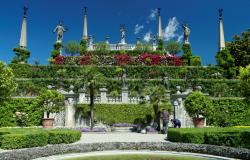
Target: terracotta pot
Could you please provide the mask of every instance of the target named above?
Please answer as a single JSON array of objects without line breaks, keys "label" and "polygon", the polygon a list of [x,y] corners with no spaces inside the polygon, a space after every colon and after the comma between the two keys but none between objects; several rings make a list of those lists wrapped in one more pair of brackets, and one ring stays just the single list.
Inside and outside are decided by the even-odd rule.
[{"label": "terracotta pot", "polygon": [[205,118],[193,118],[193,122],[195,127],[198,128],[203,128],[204,126]]},{"label": "terracotta pot", "polygon": [[54,118],[43,118],[42,122],[43,128],[53,128]]}]

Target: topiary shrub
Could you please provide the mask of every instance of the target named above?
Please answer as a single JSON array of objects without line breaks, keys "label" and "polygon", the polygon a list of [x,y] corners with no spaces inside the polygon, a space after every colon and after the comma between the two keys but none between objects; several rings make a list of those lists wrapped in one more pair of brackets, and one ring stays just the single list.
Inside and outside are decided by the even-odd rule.
[{"label": "topiary shrub", "polygon": [[184,103],[186,111],[187,111],[189,115],[193,118],[200,118],[198,117],[203,116],[205,117],[211,114],[208,114],[212,111],[211,102],[211,100],[206,96],[203,93],[199,92],[193,92],[187,97]]},{"label": "topiary shrub", "polygon": [[56,130],[52,130],[48,131],[49,136],[48,139],[48,143],[51,144],[59,144],[64,143],[66,144],[75,142],[79,140],[80,140],[81,136],[81,132],[80,131],[72,130],[65,130],[60,129]]},{"label": "topiary shrub", "polygon": [[48,134],[45,132],[33,132],[35,133],[30,132],[32,133],[22,134],[6,134],[1,137],[2,138],[1,143],[1,148],[6,149],[12,149],[29,148],[34,147],[43,146],[47,145],[48,138]]}]

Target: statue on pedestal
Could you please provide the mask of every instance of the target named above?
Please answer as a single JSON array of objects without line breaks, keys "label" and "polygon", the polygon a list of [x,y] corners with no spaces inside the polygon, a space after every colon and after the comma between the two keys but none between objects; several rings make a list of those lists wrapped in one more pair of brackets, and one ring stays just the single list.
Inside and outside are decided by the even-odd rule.
[{"label": "statue on pedestal", "polygon": [[184,36],[184,44],[189,44],[189,38],[191,30],[190,29],[188,26],[188,24],[183,24]]},{"label": "statue on pedestal", "polygon": [[55,42],[60,43],[62,43],[63,36],[64,32],[68,31],[68,29],[66,29],[63,25],[61,21],[59,23],[54,30],[54,33],[57,33],[57,41]]},{"label": "statue on pedestal", "polygon": [[122,83],[122,88],[127,88],[127,83],[126,85],[127,81],[127,74],[125,69],[123,69],[121,77]]},{"label": "statue on pedestal", "polygon": [[165,88],[165,89],[169,90],[170,86],[169,82],[169,78],[170,77],[167,76],[163,77],[163,84]]},{"label": "statue on pedestal", "polygon": [[125,33],[126,29],[125,31],[125,25],[121,25],[120,29],[121,35],[121,43],[122,45],[126,44],[125,41]]}]

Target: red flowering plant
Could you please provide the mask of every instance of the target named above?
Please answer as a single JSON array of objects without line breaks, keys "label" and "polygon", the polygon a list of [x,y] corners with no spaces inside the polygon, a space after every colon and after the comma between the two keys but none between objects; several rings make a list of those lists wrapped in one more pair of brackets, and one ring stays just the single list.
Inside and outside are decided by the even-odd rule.
[{"label": "red flowering plant", "polygon": [[160,65],[164,58],[164,56],[156,54],[151,54],[145,53],[141,55],[140,54],[139,59],[140,61],[147,65]]},{"label": "red flowering plant", "polygon": [[125,65],[133,63],[132,62],[132,58],[127,54],[118,54],[114,56],[115,60],[115,63],[118,65]]},{"label": "red flowering plant", "polygon": [[180,57],[173,55],[167,55],[166,58],[168,62],[168,65],[173,66],[182,66],[184,63],[181,57]]},{"label": "red flowering plant", "polygon": [[54,63],[57,65],[64,65],[65,63],[65,57],[63,55],[59,55],[55,57],[55,59]]},{"label": "red flowering plant", "polygon": [[79,60],[79,64],[82,65],[87,65],[91,64],[91,59],[92,61],[91,57],[92,59],[91,54],[86,54],[82,56],[81,56]]}]

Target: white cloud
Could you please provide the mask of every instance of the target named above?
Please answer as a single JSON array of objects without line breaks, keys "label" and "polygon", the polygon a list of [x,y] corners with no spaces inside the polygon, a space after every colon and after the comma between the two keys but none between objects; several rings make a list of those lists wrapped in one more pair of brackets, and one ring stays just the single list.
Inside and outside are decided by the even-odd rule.
[{"label": "white cloud", "polygon": [[151,39],[151,31],[150,31],[145,34],[143,39],[145,40],[143,41],[149,42]]},{"label": "white cloud", "polygon": [[136,24],[134,32],[135,35],[139,33],[144,27],[143,25]]},{"label": "white cloud", "polygon": [[158,9],[152,9],[150,15],[148,17],[149,20],[155,20],[155,19],[158,14]]},{"label": "white cloud", "polygon": [[179,22],[178,22],[176,17],[172,17],[174,18],[170,18],[167,26],[166,27],[163,31],[163,36],[164,40],[168,41],[169,40],[174,38],[178,38],[179,36],[177,33],[179,26]]},{"label": "white cloud", "polygon": [[183,40],[184,36],[182,35],[178,35],[177,40],[177,42],[181,42]]}]

